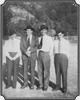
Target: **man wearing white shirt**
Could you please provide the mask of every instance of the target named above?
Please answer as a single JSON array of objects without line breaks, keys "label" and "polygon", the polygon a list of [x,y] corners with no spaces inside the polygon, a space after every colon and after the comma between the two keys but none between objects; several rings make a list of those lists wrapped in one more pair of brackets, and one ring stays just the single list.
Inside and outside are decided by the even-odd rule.
[{"label": "man wearing white shirt", "polygon": [[[17,73],[19,65],[20,58],[21,54],[20,49],[20,40],[18,39],[16,34],[11,34],[11,37],[10,35],[9,39],[5,44],[5,53],[4,51],[6,58],[7,72],[7,84],[6,88],[9,88],[11,86],[14,88],[16,88],[17,77]],[[11,78],[13,72],[13,81],[11,85]],[[13,71],[12,72],[12,70],[13,70]]]},{"label": "man wearing white shirt", "polygon": [[42,35],[39,47],[37,48],[39,48],[38,61],[38,70],[39,84],[40,84],[38,88],[37,86],[37,90],[40,90],[41,89],[45,91],[48,89],[49,82],[50,72],[50,55],[53,54],[53,50],[52,45],[53,47],[53,41],[51,37],[47,35],[47,31],[48,27],[46,25],[42,25],[41,28],[41,33]]},{"label": "man wearing white shirt", "polygon": [[62,92],[65,93],[67,92],[67,75],[68,63],[69,53],[70,45],[68,40],[64,39],[64,37],[62,36],[64,36],[63,32],[59,32],[58,36],[58,40],[55,40],[53,44],[54,56],[55,71],[56,73],[56,88],[51,90],[60,90],[61,86],[61,74],[62,76]]}]

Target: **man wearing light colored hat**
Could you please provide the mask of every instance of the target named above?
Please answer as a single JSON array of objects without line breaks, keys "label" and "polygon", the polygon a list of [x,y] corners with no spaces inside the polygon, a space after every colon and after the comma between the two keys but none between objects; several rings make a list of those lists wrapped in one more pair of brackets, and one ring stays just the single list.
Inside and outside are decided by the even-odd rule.
[{"label": "man wearing light colored hat", "polygon": [[54,91],[55,90],[60,90],[61,86],[61,74],[62,76],[62,92],[65,93],[67,92],[67,74],[68,64],[69,52],[70,46],[69,48],[70,45],[68,40],[64,39],[64,34],[61,30],[58,34],[58,40],[55,40],[53,45],[54,55],[54,63],[55,67],[56,79],[56,88],[51,89]]}]

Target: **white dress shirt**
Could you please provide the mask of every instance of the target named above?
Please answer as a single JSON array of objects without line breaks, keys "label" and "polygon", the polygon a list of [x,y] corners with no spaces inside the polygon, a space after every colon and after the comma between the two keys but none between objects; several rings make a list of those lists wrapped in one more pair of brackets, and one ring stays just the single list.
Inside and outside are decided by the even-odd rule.
[{"label": "white dress shirt", "polygon": [[53,53],[53,41],[51,37],[45,34],[44,36],[43,34],[43,36],[42,49],[41,47],[40,51],[49,52],[51,56]]},{"label": "white dress shirt", "polygon": [[[32,38],[32,34],[29,36],[27,36],[27,42],[29,38],[30,41],[29,42],[31,46]],[[30,45],[27,50],[30,50],[31,49]]]},{"label": "white dress shirt", "polygon": [[31,44],[32,38],[32,34],[29,36],[27,36],[27,40],[30,39],[30,46]]},{"label": "white dress shirt", "polygon": [[[62,37],[61,41],[57,40],[54,41],[53,46],[54,54],[59,53],[66,54],[69,58],[70,45],[69,41],[63,38]],[[60,48],[59,45],[59,41],[60,43]]]},{"label": "white dress shirt", "polygon": [[[12,39],[10,39],[5,42],[4,49],[5,56],[7,56],[10,60],[14,60],[19,57],[21,56],[20,45],[20,40],[16,38]],[[15,57],[11,57],[9,53],[10,52],[17,52],[16,56]]]}]

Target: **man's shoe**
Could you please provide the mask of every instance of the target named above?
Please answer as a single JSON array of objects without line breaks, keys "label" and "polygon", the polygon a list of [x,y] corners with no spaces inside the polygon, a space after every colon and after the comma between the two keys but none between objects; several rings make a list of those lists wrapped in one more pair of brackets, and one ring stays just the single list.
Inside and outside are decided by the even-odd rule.
[{"label": "man's shoe", "polygon": [[67,93],[67,89],[62,89],[62,91],[64,94]]},{"label": "man's shoe", "polygon": [[41,87],[37,87],[36,90],[41,90],[43,88]]},{"label": "man's shoe", "polygon": [[43,88],[43,91],[47,91],[48,88]]},{"label": "man's shoe", "polygon": [[26,84],[25,84],[19,88],[23,89],[25,88],[29,86]]},{"label": "man's shoe", "polygon": [[56,91],[61,89],[58,87],[54,88],[53,87],[52,91]]},{"label": "man's shoe", "polygon": [[7,89],[12,86],[8,86],[8,85],[4,88]]},{"label": "man's shoe", "polygon": [[30,89],[34,89],[34,85],[33,87],[32,85]]},{"label": "man's shoe", "polygon": [[17,86],[12,86],[13,89],[17,88],[15,87]]}]

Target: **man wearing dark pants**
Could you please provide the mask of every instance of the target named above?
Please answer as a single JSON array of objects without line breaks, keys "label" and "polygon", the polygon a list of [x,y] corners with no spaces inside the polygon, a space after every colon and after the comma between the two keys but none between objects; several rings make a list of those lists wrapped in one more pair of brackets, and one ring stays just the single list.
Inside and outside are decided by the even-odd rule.
[{"label": "man wearing dark pants", "polygon": [[[40,87],[45,88],[47,89],[49,84],[50,70],[50,61],[49,52],[44,52],[40,51],[38,57],[38,65],[39,63],[38,69],[38,73],[39,77]],[[44,72],[44,70],[45,70],[45,71]]]},{"label": "man wearing dark pants", "polygon": [[50,54],[52,54],[52,48],[53,42],[51,37],[47,35],[47,31],[48,27],[46,25],[42,25],[41,27],[41,31],[42,35],[39,48],[38,61],[38,71],[39,83],[39,87],[37,87],[37,90],[43,89],[45,92],[48,88],[50,75]]},{"label": "man wearing dark pants", "polygon": [[61,86],[61,74],[62,76],[62,92],[65,93],[67,92],[67,74],[68,64],[69,50],[69,41],[63,38],[64,35],[61,31],[58,35],[58,40],[55,40],[53,45],[54,53],[54,63],[55,67],[56,79],[56,88],[51,90],[60,90]]},{"label": "man wearing dark pants", "polygon": [[[7,72],[7,84],[6,88],[9,88],[11,86],[14,88],[16,88],[17,78],[17,76],[19,64],[21,54],[20,49],[20,40],[18,39],[16,34],[11,34],[11,37],[10,35],[9,39],[5,44],[5,52],[6,58]],[[13,76],[13,81],[12,78],[12,74]],[[11,82],[12,80],[12,84]]]},{"label": "man wearing dark pants", "polygon": [[[19,65],[20,58],[16,58],[18,59],[12,61],[8,58],[6,56],[6,60],[7,64],[6,63],[7,67],[7,80],[8,84],[6,88],[7,88],[12,85],[13,88],[16,88],[17,76],[18,69]],[[11,77],[13,73],[13,83],[11,83]]]},{"label": "man wearing dark pants", "polygon": [[31,26],[26,26],[28,27],[24,30],[26,31],[26,35],[24,35],[22,36],[20,46],[22,54],[22,58],[24,70],[24,83],[22,87],[21,85],[21,89],[23,89],[28,86],[28,66],[30,66],[31,70],[31,89],[34,89],[35,79],[34,80],[35,74],[35,66],[37,58],[37,51],[39,42],[38,44],[38,38],[37,37],[33,35],[34,28]]},{"label": "man wearing dark pants", "polygon": [[67,75],[68,63],[68,59],[66,55],[64,54],[55,54],[54,59],[55,68],[56,74],[56,80],[57,88],[60,89],[61,85],[61,75],[62,73],[62,78],[63,88],[65,92],[67,89]]}]

